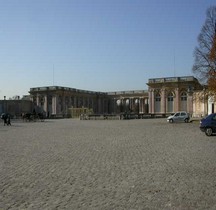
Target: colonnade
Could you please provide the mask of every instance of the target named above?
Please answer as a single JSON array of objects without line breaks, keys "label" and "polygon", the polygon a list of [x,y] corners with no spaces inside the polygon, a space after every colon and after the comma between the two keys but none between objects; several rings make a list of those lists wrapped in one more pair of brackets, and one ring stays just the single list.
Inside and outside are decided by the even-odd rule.
[{"label": "colonnade", "polygon": [[68,114],[68,109],[73,107],[74,108],[80,108],[84,107],[87,108],[92,109],[94,113],[101,114],[105,114],[103,113],[110,114],[124,112],[148,113],[148,97],[124,97],[120,96],[114,97],[102,94],[100,95],[87,95],[68,93],[66,94],[62,92],[56,93],[49,93],[45,92],[43,93],[37,93],[33,95],[33,102],[36,106],[37,112],[44,112],[48,115],[55,115],[53,116],[61,115],[63,116]]},{"label": "colonnade", "polygon": [[39,112],[44,112],[48,114],[49,115],[63,115],[63,116],[68,114],[68,109],[73,107],[74,108],[81,108],[83,107],[91,109],[96,113],[101,113],[109,111],[107,110],[108,108],[106,103],[107,99],[103,97],[101,98],[97,96],[93,95],[94,96],[86,95],[88,96],[75,95],[67,94],[69,95],[59,94],[53,94],[47,93],[49,94],[42,93],[44,94],[38,94],[38,93],[33,97],[33,101],[38,110],[36,111]]},{"label": "colonnade", "polygon": [[149,102],[150,106],[149,107],[149,112],[153,114],[159,114],[157,113],[164,114],[168,114],[179,111],[183,110],[188,112],[189,113],[193,113],[193,93],[183,89],[178,88],[170,89],[163,88],[159,90],[157,89],[149,89]]},{"label": "colonnade", "polygon": [[142,114],[144,113],[148,113],[148,98],[142,97],[122,97],[118,98],[115,98],[114,101],[116,107],[115,110],[117,112],[134,112]]}]

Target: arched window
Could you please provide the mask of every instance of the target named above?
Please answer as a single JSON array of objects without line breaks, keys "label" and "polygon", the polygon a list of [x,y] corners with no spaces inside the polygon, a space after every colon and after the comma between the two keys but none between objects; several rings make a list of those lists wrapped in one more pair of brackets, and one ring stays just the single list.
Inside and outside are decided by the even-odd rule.
[{"label": "arched window", "polygon": [[159,93],[157,93],[155,97],[155,101],[161,101],[161,97]]},{"label": "arched window", "polygon": [[155,98],[155,112],[161,112],[161,97],[159,93],[156,93]]},{"label": "arched window", "polygon": [[169,92],[167,98],[167,112],[171,112],[169,113],[173,112],[173,105],[174,101],[173,103],[174,99],[174,94],[171,92]]},{"label": "arched window", "polygon": [[182,92],[181,95],[181,101],[187,101],[187,93],[186,92]]},{"label": "arched window", "polygon": [[173,93],[171,91],[168,95],[168,101],[173,101]]}]

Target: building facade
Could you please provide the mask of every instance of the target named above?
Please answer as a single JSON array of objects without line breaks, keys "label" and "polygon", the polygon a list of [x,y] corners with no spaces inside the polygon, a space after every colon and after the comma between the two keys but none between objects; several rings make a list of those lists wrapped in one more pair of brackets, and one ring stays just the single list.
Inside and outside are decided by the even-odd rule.
[{"label": "building facade", "polygon": [[85,108],[93,109],[94,112],[98,113],[102,113],[107,112],[108,109],[107,104],[107,96],[105,93],[89,91],[57,86],[50,86],[48,87],[41,87],[31,88],[29,92],[31,95],[31,99],[32,97],[33,104],[37,112],[45,112],[48,116],[63,117],[67,116],[69,113],[68,114],[68,109],[73,107],[76,108],[87,107]]},{"label": "building facade", "polygon": [[169,114],[177,111],[184,110],[190,113],[193,113],[193,92],[199,90],[203,89],[202,88],[198,81],[193,77],[171,77],[169,78],[161,78],[149,79],[148,83],[149,89],[150,113],[154,114],[157,113]]},{"label": "building facade", "polygon": [[153,114],[161,114],[168,115],[175,112],[180,111],[186,111],[193,116],[201,117],[214,112],[215,104],[213,98],[209,96],[207,87],[200,84],[197,79],[192,76],[186,76],[184,77],[177,77],[157,78],[149,79],[148,83],[149,89],[149,112]]},{"label": "building facade", "polygon": [[30,100],[0,100],[0,113],[9,112],[13,115],[18,116],[23,113],[30,112],[34,110],[38,113],[43,113],[48,117],[70,117],[71,110],[79,110],[81,109],[90,110],[95,114],[113,114],[128,113],[144,115],[145,114],[167,116],[177,111],[186,111],[193,116],[201,117],[214,112],[216,109],[215,98],[209,94],[207,86],[202,86],[194,76],[187,76],[183,77],[176,77],[156,78],[148,79],[148,90],[121,91],[113,92],[100,92],[57,86],[40,87],[30,88]]},{"label": "building facade", "polygon": [[23,113],[31,112],[33,108],[33,105],[31,101],[29,100],[20,100],[22,99],[16,100],[8,100],[4,99],[6,100],[0,100],[0,114],[3,113],[10,113],[14,118],[18,118],[22,116],[20,115]]},{"label": "building facade", "polygon": [[35,108],[36,112],[43,112],[47,114],[47,116],[60,117],[64,117],[70,115],[69,109],[74,108],[85,108],[92,109],[95,114],[115,114],[124,112],[128,111],[132,112],[147,113],[148,111],[148,91],[141,90],[137,91],[130,91],[108,92],[97,92],[64,87],[56,86],[50,86],[48,87],[41,87],[31,88],[29,92],[31,95],[32,101]]},{"label": "building facade", "polygon": [[214,98],[209,96],[208,91],[206,86],[202,86],[194,76],[186,76],[184,77],[177,77],[155,78],[149,79],[147,84],[149,88],[146,90],[128,91],[106,92],[98,92],[82,90],[71,88],[55,86],[31,88],[30,92],[34,106],[38,109],[48,114],[46,115],[60,116],[65,117],[68,113],[68,108],[85,108],[92,109],[95,114],[115,114],[127,112],[140,114],[163,115],[167,116],[177,111],[186,111],[192,115],[201,117],[214,112],[215,108]]}]

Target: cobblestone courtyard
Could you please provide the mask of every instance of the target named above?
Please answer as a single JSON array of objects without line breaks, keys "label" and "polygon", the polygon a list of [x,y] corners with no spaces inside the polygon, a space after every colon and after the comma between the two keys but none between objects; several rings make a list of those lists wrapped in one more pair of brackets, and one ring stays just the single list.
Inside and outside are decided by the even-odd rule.
[{"label": "cobblestone courtyard", "polygon": [[12,126],[4,126],[0,124],[0,210],[13,209],[33,209],[38,210],[43,209],[55,209],[110,210],[173,209],[183,210],[190,209],[216,209],[216,136],[208,137],[200,131],[198,122],[169,124],[165,119],[127,120],[100,120],[84,121],[68,119],[61,120],[47,120],[43,122],[32,122],[12,121]]}]

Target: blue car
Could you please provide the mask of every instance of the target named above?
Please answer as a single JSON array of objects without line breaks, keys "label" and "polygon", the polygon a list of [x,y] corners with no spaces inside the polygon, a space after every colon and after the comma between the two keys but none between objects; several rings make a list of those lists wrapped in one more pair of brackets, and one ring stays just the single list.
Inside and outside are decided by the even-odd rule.
[{"label": "blue car", "polygon": [[211,114],[204,118],[200,121],[200,129],[203,133],[204,131],[207,136],[211,136],[212,134],[216,133],[216,113],[212,113],[214,114]]}]

